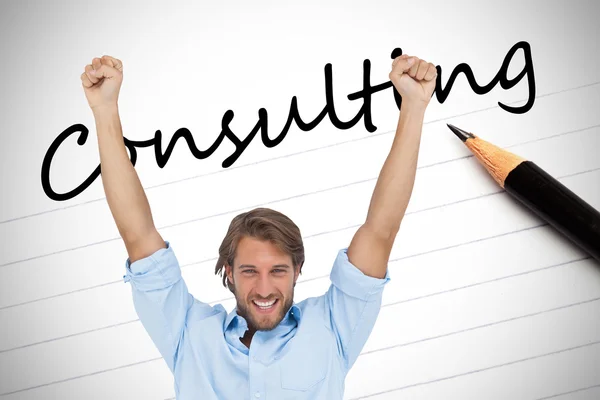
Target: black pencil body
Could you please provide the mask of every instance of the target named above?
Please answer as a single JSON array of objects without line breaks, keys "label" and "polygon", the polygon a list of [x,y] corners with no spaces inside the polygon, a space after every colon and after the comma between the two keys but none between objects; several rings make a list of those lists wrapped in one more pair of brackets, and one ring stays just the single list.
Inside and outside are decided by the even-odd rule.
[{"label": "black pencil body", "polygon": [[524,161],[511,171],[504,180],[505,190],[522,202],[529,208],[598,260],[600,262],[600,213],[558,181],[531,161]]}]

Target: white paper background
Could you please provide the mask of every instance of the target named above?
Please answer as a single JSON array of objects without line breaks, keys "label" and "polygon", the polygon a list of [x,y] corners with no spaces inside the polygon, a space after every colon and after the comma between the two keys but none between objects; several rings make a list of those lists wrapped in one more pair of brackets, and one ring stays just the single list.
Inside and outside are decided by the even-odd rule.
[{"label": "white paper background", "polygon": [[[536,87],[536,102],[528,113],[517,115],[499,109],[498,102],[518,107],[528,100],[527,81],[505,91],[498,83],[488,94],[476,95],[461,74],[444,104],[432,99],[426,115],[415,189],[389,264],[392,280],[385,289],[384,304],[372,335],[346,381],[345,399],[595,399],[600,397],[600,273],[599,264],[501,191],[445,124],[451,123],[536,162],[593,206],[600,209],[600,71],[598,7],[594,1],[466,2],[343,1],[315,2],[236,1],[220,2],[178,1],[167,2],[135,1],[58,2],[8,1],[1,2],[0,155],[0,395],[1,399],[166,399],[174,396],[172,376],[136,317],[129,285],[122,283],[126,253],[105,200],[100,178],[79,196],[64,202],[53,201],[41,190],[41,164],[50,144],[67,128],[79,122],[91,130],[86,145],[78,146],[74,135],[61,146],[52,163],[51,182],[55,192],[72,191],[95,169],[99,161],[94,121],[78,78],[92,58],[108,54],[124,61],[124,80],[118,103],[125,137],[145,141],[161,130],[164,150],[177,128],[189,128],[199,149],[207,149],[220,134],[222,114],[231,109],[236,114],[230,128],[242,139],[255,127],[260,107],[268,111],[270,138],[277,136],[286,121],[292,96],[297,97],[302,120],[311,122],[325,106],[324,66],[332,63],[335,110],[343,122],[354,118],[363,100],[349,101],[347,95],[362,89],[363,59],[371,60],[371,85],[387,82],[394,47],[442,66],[444,85],[456,65],[467,62],[482,87],[496,75],[510,47],[523,40],[531,45]],[[367,131],[362,120],[350,130],[338,130],[327,117],[314,129],[305,133],[293,125],[282,144],[267,149],[257,136],[231,169],[220,165],[236,148],[227,139],[209,159],[196,160],[181,139],[165,168],[157,168],[153,148],[139,149],[136,169],[146,191],[159,232],[173,244],[191,293],[203,301],[234,307],[230,293],[213,273],[218,246],[235,214],[263,205],[284,212],[298,224],[305,239],[307,259],[294,300],[322,294],[329,285],[328,275],[337,250],[347,245],[365,217],[372,190],[391,144],[399,114],[390,89],[372,95],[373,134]],[[509,66],[509,79],[521,72],[525,59],[519,50]]]}]

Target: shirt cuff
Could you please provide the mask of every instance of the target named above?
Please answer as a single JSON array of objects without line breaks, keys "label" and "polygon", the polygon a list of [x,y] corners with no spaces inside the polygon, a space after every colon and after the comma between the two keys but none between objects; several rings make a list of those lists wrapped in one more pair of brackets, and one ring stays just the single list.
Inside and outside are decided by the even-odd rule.
[{"label": "shirt cuff", "polygon": [[336,258],[330,275],[330,279],[333,285],[346,294],[360,299],[367,302],[371,296],[382,293],[385,285],[391,279],[389,275],[389,268],[386,268],[386,273],[384,278],[377,278],[366,275],[359,269],[349,261],[347,254],[347,248],[342,248],[338,253]]},{"label": "shirt cuff", "polygon": [[140,291],[147,291],[161,289],[171,286],[181,279],[181,272],[178,261],[169,242],[165,240],[166,248],[161,248],[149,256],[131,263],[128,257],[125,263],[125,275],[122,276],[125,283],[130,282],[133,287]]}]

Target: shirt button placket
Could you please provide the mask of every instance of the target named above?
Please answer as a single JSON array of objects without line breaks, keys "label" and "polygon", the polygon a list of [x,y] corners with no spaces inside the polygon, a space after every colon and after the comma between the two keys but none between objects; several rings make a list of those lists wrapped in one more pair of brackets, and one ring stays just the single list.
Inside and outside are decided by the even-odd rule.
[{"label": "shirt button placket", "polygon": [[250,356],[249,374],[250,380],[251,398],[258,400],[258,399],[263,400],[267,399],[264,393],[265,378],[264,374],[265,370],[265,367],[254,354]]}]

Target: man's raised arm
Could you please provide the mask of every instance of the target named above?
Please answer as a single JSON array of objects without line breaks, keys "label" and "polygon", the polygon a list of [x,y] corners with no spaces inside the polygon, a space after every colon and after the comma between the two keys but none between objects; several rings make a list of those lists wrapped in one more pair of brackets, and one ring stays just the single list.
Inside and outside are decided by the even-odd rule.
[{"label": "man's raised arm", "polygon": [[391,150],[380,173],[371,200],[366,220],[355,234],[347,251],[349,261],[366,275],[377,278],[385,278],[389,258],[393,244],[409,202],[414,183],[424,114],[436,84],[437,71],[434,65],[418,58],[402,55],[394,59],[389,78],[402,97],[401,110],[397,127]]},{"label": "man's raised arm", "polygon": [[139,179],[126,151],[117,106],[117,100],[122,78],[123,65],[120,60],[107,56],[93,59],[92,64],[86,66],[81,78],[85,93],[96,120],[97,131],[101,163],[102,180],[108,203],[121,236],[125,243],[129,257],[125,262],[123,280],[130,283],[134,307],[141,322],[172,372],[174,372],[179,356],[179,350],[189,310],[195,306],[195,317],[210,315],[222,311],[194,299],[182,277],[179,263],[169,242],[163,240],[154,225],[149,204]]},{"label": "man's raised arm", "polygon": [[94,116],[96,124],[101,166],[101,177],[108,204],[121,236],[124,241],[131,263],[150,255],[159,249],[166,247],[165,242],[155,228],[147,198],[139,179],[126,151],[117,104],[119,92],[123,77],[123,65],[121,61],[108,55],[101,58],[94,58],[91,64],[87,65],[81,78],[85,94]]}]

